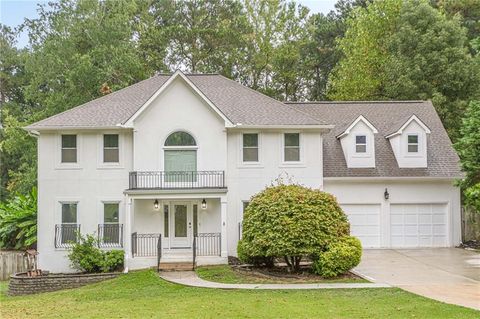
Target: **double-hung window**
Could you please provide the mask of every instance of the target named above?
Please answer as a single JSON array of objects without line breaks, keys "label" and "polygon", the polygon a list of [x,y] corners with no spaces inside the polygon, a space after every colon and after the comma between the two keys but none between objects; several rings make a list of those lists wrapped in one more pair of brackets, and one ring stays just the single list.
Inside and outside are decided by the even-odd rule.
[{"label": "double-hung window", "polygon": [[355,136],[355,149],[356,153],[366,153],[367,149],[367,140],[366,135],[359,135]]},{"label": "double-hung window", "polygon": [[418,153],[419,149],[419,139],[418,135],[414,134],[409,134],[407,137],[407,147],[408,153]]},{"label": "double-hung window", "polygon": [[243,134],[243,162],[258,162],[259,160],[259,153],[258,134],[254,133],[247,133]]},{"label": "double-hung window", "polygon": [[77,135],[73,135],[69,134],[71,135],[61,135],[61,162],[64,163],[77,163]]},{"label": "double-hung window", "polygon": [[104,134],[103,137],[103,162],[106,163],[118,163],[119,161],[119,135],[117,134]]},{"label": "double-hung window", "polygon": [[78,234],[77,233],[78,229],[77,220],[77,203],[61,203],[61,209],[62,207],[61,214],[62,214],[61,219],[61,229],[60,240],[61,244],[68,244],[71,242],[75,242],[77,238]]},{"label": "double-hung window", "polygon": [[103,234],[102,238],[103,244],[121,244],[121,228],[119,222],[119,203],[103,203],[104,211],[104,215]]},{"label": "double-hung window", "polygon": [[298,133],[285,133],[284,136],[284,161],[287,162],[299,162],[300,160],[300,134]]}]

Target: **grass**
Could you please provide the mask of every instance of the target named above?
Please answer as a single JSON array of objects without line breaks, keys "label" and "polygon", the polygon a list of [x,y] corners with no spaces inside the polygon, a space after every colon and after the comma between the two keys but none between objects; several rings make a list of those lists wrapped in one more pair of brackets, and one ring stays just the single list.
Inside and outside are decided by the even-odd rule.
[{"label": "grass", "polygon": [[266,276],[259,276],[258,274],[245,272],[235,271],[230,265],[220,265],[216,266],[212,266],[200,267],[196,269],[197,275],[201,278],[210,281],[224,283],[246,284],[251,283],[259,284],[294,283],[364,283],[369,281],[358,277],[342,277],[330,279],[324,279],[317,276],[313,276],[300,279],[292,278],[278,278]]},{"label": "grass", "polygon": [[175,318],[362,318],[470,318],[478,318],[480,313],[471,309],[445,304],[415,295],[396,288],[377,289],[269,291],[223,290],[187,287],[166,282],[160,279],[154,271],[141,271],[123,275],[118,278],[76,289],[29,296],[15,297],[0,296],[0,317],[5,318]]}]

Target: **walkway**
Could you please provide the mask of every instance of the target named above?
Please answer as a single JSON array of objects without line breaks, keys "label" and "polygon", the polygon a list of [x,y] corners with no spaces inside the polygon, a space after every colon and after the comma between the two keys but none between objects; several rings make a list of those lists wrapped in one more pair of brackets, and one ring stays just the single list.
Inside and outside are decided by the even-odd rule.
[{"label": "walkway", "polygon": [[364,250],[361,263],[354,270],[367,278],[371,278],[376,282],[386,283],[392,286],[398,287],[413,293],[444,302],[472,308],[480,310],[480,253],[457,248],[433,248],[431,249],[410,249],[394,250],[390,249]]},{"label": "walkway", "polygon": [[391,286],[387,284],[373,283],[332,283],[322,284],[318,283],[306,284],[230,284],[207,281],[199,278],[195,272],[191,271],[180,272],[163,272],[159,274],[161,278],[170,282],[188,286],[208,288],[229,289],[248,289],[269,290],[280,289],[284,290],[307,289],[334,289],[357,288],[386,288]]}]

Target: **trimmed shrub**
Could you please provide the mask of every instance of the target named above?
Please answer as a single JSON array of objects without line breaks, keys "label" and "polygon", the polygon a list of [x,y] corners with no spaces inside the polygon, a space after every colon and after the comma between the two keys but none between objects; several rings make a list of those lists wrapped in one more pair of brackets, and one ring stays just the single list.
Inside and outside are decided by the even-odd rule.
[{"label": "trimmed shrub", "polygon": [[124,257],[124,252],[120,250],[104,251],[98,248],[98,244],[96,238],[92,235],[88,234],[85,237],[79,234],[79,241],[73,244],[68,255],[72,267],[77,270],[89,273],[95,273],[117,271],[123,269]]},{"label": "trimmed shrub", "polygon": [[351,236],[345,236],[334,242],[329,245],[326,251],[323,252],[314,258],[313,266],[313,270],[315,273],[324,277],[335,277],[345,273],[359,264],[362,253],[362,249],[360,241],[356,238]]},{"label": "trimmed shrub", "polygon": [[349,235],[349,222],[333,195],[298,185],[287,185],[281,184],[277,186],[271,186],[254,196],[244,213],[243,228],[243,237],[239,253],[240,259],[246,261],[250,258],[266,257],[270,258],[283,257],[292,270],[298,270],[301,256],[309,256],[325,250],[327,246],[338,238]]},{"label": "trimmed shrub", "polygon": [[265,266],[270,268],[274,266],[274,257],[251,256],[250,256],[245,252],[249,250],[247,249],[246,244],[243,240],[238,241],[237,250],[237,254],[240,261],[247,264],[251,264],[255,266]]}]

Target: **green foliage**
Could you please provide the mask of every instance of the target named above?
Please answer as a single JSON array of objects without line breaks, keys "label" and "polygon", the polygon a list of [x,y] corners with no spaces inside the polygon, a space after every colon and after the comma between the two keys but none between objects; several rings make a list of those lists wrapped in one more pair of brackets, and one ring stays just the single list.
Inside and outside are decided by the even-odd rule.
[{"label": "green foliage", "polygon": [[362,253],[362,247],[360,242],[357,238],[349,236],[345,236],[329,244],[326,251],[321,252],[314,260],[313,267],[314,272],[324,277],[329,278],[338,276],[345,273],[359,264]]},{"label": "green foliage", "polygon": [[249,249],[248,245],[250,245],[245,241],[240,239],[237,245],[237,254],[239,259],[244,263],[253,265],[258,266],[263,266],[268,267],[270,268],[274,266],[274,257],[272,256],[253,256],[248,254]]},{"label": "green foliage", "polygon": [[349,234],[349,224],[346,216],[336,201],[334,196],[320,191],[311,189],[298,185],[281,185],[269,187],[252,197],[251,201],[244,213],[242,240],[240,246],[240,252],[243,259],[254,257],[284,257],[294,271],[297,267],[302,256],[311,255],[324,250],[335,239]]},{"label": "green foliage", "polygon": [[413,99],[432,100],[451,138],[455,140],[458,136],[460,121],[468,101],[480,93],[480,64],[469,53],[466,31],[457,15],[450,19],[435,9],[426,1],[417,1],[388,0],[372,2],[367,8],[357,8],[347,23],[346,36],[340,40],[340,46],[345,56],[340,62],[331,80],[330,98],[335,99],[352,100]]},{"label": "green foliage", "polygon": [[123,268],[124,258],[124,254],[122,250],[103,251],[98,248],[98,242],[94,235],[88,234],[84,237],[80,233],[78,242],[72,244],[68,256],[69,259],[73,268],[84,272],[91,273],[108,272],[121,270]]},{"label": "green foliage", "polygon": [[461,137],[454,145],[460,157],[462,169],[466,174],[465,179],[460,182],[460,184],[465,190],[464,194],[466,204],[472,206],[480,213],[480,128],[480,101],[472,101],[469,105],[463,119],[460,131],[461,133]]},{"label": "green foliage", "polygon": [[37,192],[36,188],[33,188],[28,195],[17,195],[4,202],[0,202],[0,248],[5,249],[28,249],[35,245],[37,240]]}]

